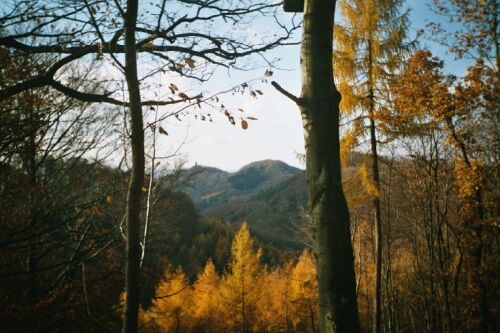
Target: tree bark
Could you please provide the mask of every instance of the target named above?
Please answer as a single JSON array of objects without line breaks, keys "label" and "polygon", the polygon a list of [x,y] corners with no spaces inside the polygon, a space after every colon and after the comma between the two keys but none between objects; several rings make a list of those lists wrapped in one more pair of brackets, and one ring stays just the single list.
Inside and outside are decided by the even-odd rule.
[{"label": "tree bark", "polygon": [[[379,194],[378,192],[373,198],[374,220],[375,263],[375,274],[374,285],[375,289],[374,306],[374,322],[373,333],[380,333],[381,329],[381,291],[382,269],[382,232],[381,209]],[[371,112],[370,127],[371,154],[372,156],[372,175],[374,183],[378,191],[380,191],[380,179],[378,161],[377,143],[375,122],[373,118],[373,112]]]},{"label": "tree bark", "polygon": [[335,86],[333,78],[332,55],[333,21],[336,0],[306,0],[304,10],[304,26],[301,51],[302,83],[302,92],[298,102],[301,112],[304,130],[309,203],[309,207],[313,225],[313,246],[317,267],[320,310],[320,327],[322,333],[339,332],[359,332],[359,325],[355,287],[354,262],[350,231],[349,213],[341,182],[339,123],[339,105],[341,97]]},{"label": "tree bark", "polygon": [[126,243],[126,296],[122,332],[126,333],[137,332],[140,294],[140,262],[141,258],[140,231],[141,192],[144,179],[145,160],[144,155],[144,140],[143,123],[139,82],[137,72],[137,67],[135,35],[138,7],[138,0],[128,0],[125,21],[125,73],[128,89],[130,108],[132,167],[128,191],[126,213],[127,236]]},{"label": "tree bark", "polygon": [[375,262],[374,296],[374,304],[373,333],[380,333],[381,329],[381,290],[382,268],[382,226],[381,215],[380,192],[380,178],[378,162],[378,156],[376,130],[375,117],[375,101],[373,75],[373,62],[372,37],[371,32],[368,43],[369,61],[368,79],[369,89],[369,99],[370,107],[369,111],[370,127],[369,125],[372,163],[372,178],[378,192],[373,196],[374,222]]},{"label": "tree bark", "polygon": [[36,195],[38,181],[36,157],[37,152],[36,149],[36,136],[38,120],[35,116],[35,107],[33,103],[34,98],[33,91],[29,91],[27,100],[31,101],[27,108],[27,114],[30,125],[27,135],[26,144],[24,151],[24,168],[28,178],[28,184],[29,188],[28,197],[28,218],[30,237],[28,251],[27,265],[28,281],[27,293],[28,307],[28,320],[31,320],[30,328],[36,330],[38,319],[34,317],[36,313],[36,304],[38,300],[38,273],[37,275],[38,261],[37,256],[39,251],[37,231],[36,229],[37,225],[36,220],[37,218]]}]

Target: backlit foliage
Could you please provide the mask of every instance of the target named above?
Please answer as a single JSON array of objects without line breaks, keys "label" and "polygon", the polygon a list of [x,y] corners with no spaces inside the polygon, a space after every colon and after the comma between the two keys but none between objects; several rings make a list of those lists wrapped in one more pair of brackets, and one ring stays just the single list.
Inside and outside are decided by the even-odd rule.
[{"label": "backlit foliage", "polygon": [[[341,0],[339,6],[343,20],[335,26],[334,38],[335,38],[333,58],[336,83],[342,97],[340,106],[345,124],[342,128],[343,134],[341,142],[341,158],[345,167],[349,166],[348,159],[350,151],[363,146],[365,139],[376,141],[383,133],[388,141],[394,136],[386,131],[379,131],[383,126],[381,119],[385,111],[391,102],[388,85],[393,79],[396,72],[401,69],[405,57],[412,47],[407,41],[408,19],[408,12],[402,12],[404,0]],[[379,190],[365,164],[363,162],[359,170],[346,179],[347,197],[350,202],[359,201],[359,195],[364,196],[355,188],[361,186],[369,196],[379,196]],[[372,125],[376,130],[372,135],[369,130]],[[356,178],[361,176],[361,182]],[[352,195],[352,190],[358,194]]]},{"label": "backlit foliage", "polygon": [[230,263],[222,276],[218,275],[212,262],[208,261],[203,271],[193,284],[188,284],[181,269],[167,269],[163,279],[157,287],[153,304],[149,309],[141,312],[141,328],[143,332],[307,332],[317,330],[319,308],[317,298],[316,266],[310,253],[304,250],[297,262],[293,260],[269,271],[261,262],[261,250],[256,249],[248,228],[245,222],[235,236],[232,247]]}]

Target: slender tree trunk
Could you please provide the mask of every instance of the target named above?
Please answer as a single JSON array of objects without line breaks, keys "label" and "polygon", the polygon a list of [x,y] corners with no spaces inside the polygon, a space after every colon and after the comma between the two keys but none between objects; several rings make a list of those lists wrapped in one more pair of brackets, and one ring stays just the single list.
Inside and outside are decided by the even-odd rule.
[{"label": "slender tree trunk", "polygon": [[341,332],[359,332],[359,326],[357,304],[355,289],[354,262],[350,232],[349,212],[342,188],[340,163],[339,112],[340,95],[333,82],[332,53],[333,23],[335,0],[306,0],[304,10],[304,26],[301,53],[302,79],[302,92],[298,103],[301,111],[305,133],[306,169],[307,174],[309,205],[313,226],[313,246],[317,267],[320,310],[320,327],[322,333]]},{"label": "slender tree trunk", "polygon": [[[484,204],[482,194],[482,187],[480,187],[475,190],[473,201],[474,209],[474,213],[473,217],[469,219],[468,223],[474,235],[476,243],[473,246],[471,255],[473,256],[473,272],[476,286],[479,290],[479,305],[480,325],[481,331],[486,333],[491,331],[490,314],[490,307],[488,299],[488,287],[484,282],[481,275],[483,254],[482,225],[485,215]],[[452,136],[458,145],[464,162],[469,169],[472,169],[471,161],[465,145],[460,139],[457,134],[455,126],[450,117],[445,121]]]},{"label": "slender tree trunk", "polygon": [[126,292],[125,311],[123,321],[122,332],[126,333],[137,332],[140,291],[140,262],[141,256],[140,231],[141,192],[144,179],[145,160],[144,155],[144,140],[143,123],[139,82],[137,72],[136,50],[135,41],[135,35],[138,7],[138,0],[127,0],[127,11],[125,19],[125,73],[128,89],[130,108],[132,167],[128,192],[126,214],[127,229],[126,252]]},{"label": "slender tree trunk", "polygon": [[373,199],[374,219],[374,231],[375,253],[375,257],[374,302],[373,333],[380,333],[381,329],[381,289],[382,267],[382,226],[381,215],[380,192],[380,179],[378,162],[377,139],[376,135],[375,112],[375,104],[374,87],[372,67],[373,67],[372,40],[371,32],[368,42],[369,68],[368,72],[369,98],[370,107],[369,111],[370,127],[369,125],[372,164],[372,177],[378,193],[376,193]]},{"label": "slender tree trunk", "polygon": [[316,333],[316,329],[314,315],[314,311],[312,306],[310,302],[307,303],[309,303],[308,305],[310,313],[311,323],[311,331],[312,333]]},{"label": "slender tree trunk", "polygon": [[490,307],[488,299],[488,287],[485,283],[481,273],[482,267],[483,252],[482,225],[484,218],[484,209],[482,197],[481,188],[478,188],[475,193],[475,213],[477,221],[475,221],[478,225],[474,227],[474,232],[477,244],[473,246],[474,266],[474,273],[475,271],[479,292],[479,304],[481,320],[480,321],[481,332],[486,333],[491,332]]},{"label": "slender tree trunk", "polygon": [[246,326],[245,299],[244,280],[244,272],[242,269],[241,280],[241,313],[242,317],[241,330],[242,333],[246,333]]},{"label": "slender tree trunk", "polygon": [[37,225],[36,220],[37,216],[36,206],[37,176],[36,153],[36,144],[37,120],[35,117],[35,108],[33,104],[34,97],[32,91],[28,91],[28,96],[30,103],[27,109],[28,113],[29,132],[26,140],[26,144],[24,154],[24,165],[26,173],[28,176],[28,186],[29,190],[28,197],[28,219],[30,236],[29,241],[27,264],[28,278],[27,296],[28,304],[28,320],[31,322],[29,326],[31,329],[36,330],[37,320],[33,317],[36,313],[36,304],[38,300],[38,273],[37,275],[38,262],[37,257],[39,248],[38,243],[39,238],[36,234],[36,229]]},{"label": "slender tree trunk", "polygon": [[[379,193],[378,193],[373,197],[374,219],[375,262],[375,277],[374,282],[375,286],[374,309],[374,320],[373,333],[380,333],[381,329],[381,291],[382,269],[382,232],[381,209]],[[376,128],[372,110],[370,117],[370,134],[372,163],[372,175],[374,183],[378,191],[380,191],[380,181],[378,161],[378,157],[376,133]]]}]

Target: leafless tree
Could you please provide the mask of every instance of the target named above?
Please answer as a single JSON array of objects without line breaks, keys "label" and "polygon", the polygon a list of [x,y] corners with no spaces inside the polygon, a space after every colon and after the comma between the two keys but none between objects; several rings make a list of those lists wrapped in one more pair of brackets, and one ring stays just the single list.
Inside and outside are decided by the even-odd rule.
[{"label": "leafless tree", "polygon": [[[156,1],[138,8],[138,1],[130,0],[125,3],[119,0],[60,0],[49,2],[41,1],[9,1],[4,5],[0,19],[0,46],[31,54],[50,54],[55,56],[47,69],[28,79],[22,79],[0,90],[0,101],[25,91],[41,87],[49,87],[77,100],[93,103],[105,103],[128,107],[132,164],[127,204],[127,266],[126,299],[123,332],[133,332],[137,330],[137,316],[139,304],[140,248],[140,231],[142,188],[144,180],[144,133],[143,106],[174,106],[188,103],[192,105],[213,104],[213,97],[204,98],[203,94],[180,91],[175,84],[169,86],[171,93],[151,100],[141,95],[147,86],[147,79],[163,72],[201,82],[207,81],[218,67],[245,68],[239,59],[253,55],[261,55],[265,52],[287,43],[298,25],[281,23],[278,12],[281,3],[264,1],[181,0],[176,2]],[[91,66],[91,62],[102,70],[107,66],[111,68],[114,76],[123,75],[127,82],[127,93],[123,93],[118,79],[104,80],[106,84],[99,92],[91,92],[68,85],[72,78],[61,75],[61,69],[70,66]],[[251,22],[268,18],[276,32],[269,35],[269,26],[255,32],[249,29]],[[224,109],[230,121],[234,124],[234,118]],[[268,59],[263,58],[267,65],[272,65]]]}]

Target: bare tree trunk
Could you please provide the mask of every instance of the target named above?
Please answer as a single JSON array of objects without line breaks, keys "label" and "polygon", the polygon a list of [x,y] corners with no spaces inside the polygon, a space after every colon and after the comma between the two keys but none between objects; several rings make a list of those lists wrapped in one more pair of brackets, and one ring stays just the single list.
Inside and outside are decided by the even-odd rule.
[{"label": "bare tree trunk", "polygon": [[369,112],[370,124],[369,128],[371,149],[372,165],[372,178],[378,192],[374,196],[373,200],[374,218],[374,233],[375,251],[374,255],[375,259],[374,302],[373,333],[380,333],[381,329],[381,289],[382,267],[382,226],[381,215],[380,192],[380,179],[378,161],[377,143],[375,118],[375,109],[373,71],[372,37],[370,32],[370,35],[368,45],[369,65],[368,74],[369,94],[368,98],[369,98],[370,107]]},{"label": "bare tree trunk", "polygon": [[333,23],[336,0],[306,0],[304,4],[304,25],[301,50],[302,88],[301,96],[297,97],[284,89],[276,82],[272,82],[274,87],[297,104],[301,112],[304,129],[309,208],[312,221],[313,247],[317,268],[320,311],[320,329],[321,333],[346,332],[359,332],[359,323],[357,306],[353,251],[351,242],[349,212],[342,185],[340,159],[339,112],[340,94],[334,84],[332,60]]},{"label": "bare tree trunk", "polygon": [[127,0],[127,11],[125,19],[125,72],[128,88],[130,107],[131,139],[132,161],[132,167],[128,192],[126,213],[127,215],[127,229],[126,252],[127,259],[126,266],[126,292],[125,311],[123,321],[122,332],[126,333],[137,332],[139,304],[140,296],[140,262],[141,258],[140,231],[141,192],[144,179],[145,160],[144,155],[144,140],[143,123],[139,82],[137,72],[136,50],[135,41],[135,35],[138,7],[138,0]]},{"label": "bare tree trunk", "polygon": [[[24,149],[24,165],[25,171],[28,176],[29,187],[28,198],[28,209],[29,213],[28,218],[30,237],[29,242],[27,263],[28,283],[27,291],[28,309],[28,319],[32,324],[31,328],[36,331],[37,320],[33,317],[36,313],[36,304],[38,300],[38,277],[37,270],[38,262],[37,258],[38,252],[38,238],[36,229],[37,225],[36,220],[37,215],[36,208],[37,175],[36,156],[36,142],[37,120],[35,117],[35,108],[32,102],[31,102],[27,109],[30,126],[29,131]],[[33,91],[29,91],[28,94],[31,101],[33,101]]]},{"label": "bare tree trunk", "polygon": [[306,0],[304,8],[304,26],[301,53],[302,79],[302,91],[300,99],[283,92],[300,106],[305,134],[306,167],[308,186],[309,206],[313,228],[313,245],[317,268],[320,310],[320,328],[322,333],[343,332],[359,332],[359,324],[355,286],[354,263],[350,232],[349,212],[343,191],[341,179],[339,131],[339,111],[340,95],[334,84],[332,62],[333,21],[336,0]]},{"label": "bare tree trunk", "polygon": [[[375,286],[374,309],[374,320],[373,333],[380,333],[381,329],[381,291],[382,269],[382,232],[381,209],[379,193],[376,193],[373,199],[373,207],[375,212],[374,217],[374,223],[375,259],[375,277],[374,282]],[[373,118],[373,109],[370,115],[370,133],[372,165],[372,175],[374,183],[378,191],[381,189],[380,184],[377,144],[375,122]]]}]

